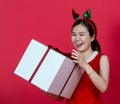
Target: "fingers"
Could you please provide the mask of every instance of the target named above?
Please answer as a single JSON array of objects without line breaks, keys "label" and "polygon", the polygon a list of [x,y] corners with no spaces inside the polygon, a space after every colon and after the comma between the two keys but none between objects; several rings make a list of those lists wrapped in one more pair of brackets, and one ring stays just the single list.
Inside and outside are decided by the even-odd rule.
[{"label": "fingers", "polygon": [[77,59],[78,54],[76,50],[73,50],[72,52],[72,56],[71,57],[75,59]]},{"label": "fingers", "polygon": [[73,49],[72,52],[72,53],[77,55],[78,53],[79,52]]},{"label": "fingers", "polygon": [[77,51],[73,49],[72,52],[71,58],[72,57],[73,58],[73,62],[74,62],[78,64],[79,64],[80,67],[84,66],[86,63],[86,62],[81,52]]},{"label": "fingers", "polygon": [[78,51],[77,51],[73,49],[72,52],[72,56],[70,57],[72,57],[74,62],[78,63],[79,58],[79,54]]},{"label": "fingers", "polygon": [[73,55],[71,57],[76,60],[78,60],[78,57],[77,57]]},{"label": "fingers", "polygon": [[73,60],[73,62],[78,63],[80,63],[76,60]]},{"label": "fingers", "polygon": [[77,56],[78,58],[78,51],[74,50],[72,50],[72,56]]}]

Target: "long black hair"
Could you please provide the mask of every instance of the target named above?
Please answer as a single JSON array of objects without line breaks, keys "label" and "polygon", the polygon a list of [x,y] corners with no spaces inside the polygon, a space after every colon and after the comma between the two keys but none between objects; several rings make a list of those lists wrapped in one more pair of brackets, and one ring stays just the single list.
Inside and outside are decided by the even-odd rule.
[{"label": "long black hair", "polygon": [[90,34],[91,38],[95,33],[95,38],[92,42],[91,46],[93,51],[95,51],[95,50],[99,52],[101,52],[101,48],[99,43],[96,38],[97,34],[97,29],[95,23],[89,19],[85,20],[87,19],[81,19],[77,20],[72,26],[72,29],[71,30],[76,26],[80,24],[84,25],[87,29]]}]

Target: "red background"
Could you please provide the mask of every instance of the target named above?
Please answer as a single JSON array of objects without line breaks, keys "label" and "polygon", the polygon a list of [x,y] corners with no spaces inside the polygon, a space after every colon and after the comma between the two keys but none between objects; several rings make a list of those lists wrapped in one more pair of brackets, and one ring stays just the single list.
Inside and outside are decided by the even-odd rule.
[{"label": "red background", "polygon": [[36,87],[30,84],[26,81],[20,78],[13,73],[17,65],[25,50],[31,39],[35,39],[47,45],[51,45],[58,48],[62,51],[67,52],[71,52],[73,47],[71,43],[71,26],[74,21],[71,14],[71,9],[73,8],[78,11],[82,15],[86,9],[90,8],[92,12],[92,18],[97,25],[98,33],[98,39],[100,43],[102,48],[102,52],[108,55],[110,60],[111,67],[110,76],[110,82],[109,87],[106,93],[102,94],[104,104],[119,104],[120,82],[119,84],[120,74],[119,76],[120,70],[120,63],[119,59],[120,57],[119,52],[120,54],[119,47],[120,23],[119,19],[120,17],[119,0],[80,0],[0,0],[0,104],[65,104],[65,101],[60,102],[52,99],[45,95]]}]

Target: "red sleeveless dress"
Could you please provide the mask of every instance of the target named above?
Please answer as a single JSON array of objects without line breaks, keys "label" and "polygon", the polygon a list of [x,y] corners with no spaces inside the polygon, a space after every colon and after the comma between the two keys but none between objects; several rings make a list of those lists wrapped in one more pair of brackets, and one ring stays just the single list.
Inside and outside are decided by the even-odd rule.
[{"label": "red sleeveless dress", "polygon": [[[67,104],[102,104],[100,94],[100,92],[93,84],[86,72],[85,72],[82,77],[75,91],[70,99],[67,99]],[[89,61],[89,65],[98,73],[99,73],[99,67],[100,59],[102,55],[102,54],[99,53],[90,63]]]}]

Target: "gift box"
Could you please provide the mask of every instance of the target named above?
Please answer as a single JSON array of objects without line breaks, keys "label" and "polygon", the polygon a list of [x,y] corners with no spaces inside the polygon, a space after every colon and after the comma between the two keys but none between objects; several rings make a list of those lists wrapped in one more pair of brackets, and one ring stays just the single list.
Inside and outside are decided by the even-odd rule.
[{"label": "gift box", "polygon": [[43,90],[46,92],[54,94],[62,97],[69,98],[71,97],[84,72],[85,71],[81,68],[69,58],[60,52],[55,50],[54,48],[47,46],[33,39],[32,39],[22,57],[19,63],[16,68],[14,73],[24,79],[28,81],[42,90]]}]

